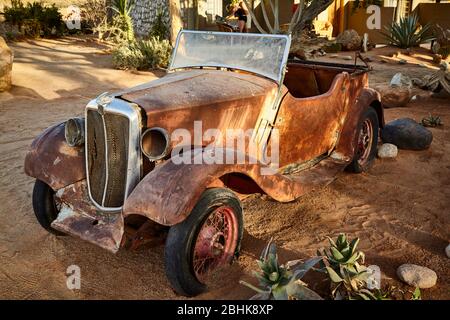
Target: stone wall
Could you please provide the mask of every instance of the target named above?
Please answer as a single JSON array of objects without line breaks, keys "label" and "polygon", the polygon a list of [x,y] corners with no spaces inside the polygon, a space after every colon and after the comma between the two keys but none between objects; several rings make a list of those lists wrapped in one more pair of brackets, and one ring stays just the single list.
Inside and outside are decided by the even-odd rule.
[{"label": "stone wall", "polygon": [[[163,20],[169,31],[170,25],[170,20],[169,5],[168,0],[135,0],[135,4],[131,13],[133,20],[135,32],[138,36],[144,37],[148,35],[157,17],[159,11],[161,11],[163,15]],[[170,35],[168,33],[167,37]]]}]

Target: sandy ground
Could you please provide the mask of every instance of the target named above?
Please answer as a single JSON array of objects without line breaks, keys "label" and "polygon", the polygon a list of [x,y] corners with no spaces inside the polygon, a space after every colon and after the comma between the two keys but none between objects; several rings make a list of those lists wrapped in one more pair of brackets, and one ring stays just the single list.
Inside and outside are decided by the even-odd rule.
[{"label": "sandy ground", "polygon": [[[33,299],[169,299],[178,298],[170,288],[164,274],[163,247],[120,252],[114,255],[92,245],[71,237],[55,237],[42,230],[34,218],[31,203],[33,180],[23,173],[24,156],[33,138],[48,126],[81,113],[87,101],[100,93],[134,85],[153,79],[161,74],[118,71],[111,68],[111,58],[103,53],[99,45],[69,38],[60,40],[45,40],[12,44],[15,55],[13,75],[14,88],[9,92],[0,95],[0,298]],[[429,150],[417,152],[400,150],[398,158],[390,161],[377,160],[369,173],[360,175],[341,173],[331,185],[291,203],[281,204],[255,195],[244,201],[245,217],[245,232],[241,257],[226,274],[225,280],[213,281],[210,291],[197,298],[230,299],[249,298],[252,292],[238,284],[239,279],[252,281],[251,270],[256,267],[255,259],[269,238],[273,236],[280,249],[281,261],[314,255],[317,249],[326,245],[326,235],[335,237],[340,231],[361,239],[361,249],[366,252],[367,263],[379,265],[383,273],[382,284],[392,284],[404,290],[410,289],[397,281],[395,270],[401,263],[414,263],[429,267],[438,273],[438,285],[421,293],[425,299],[449,299],[450,285],[449,261],[443,250],[449,242],[450,218],[450,101],[424,98],[410,103],[406,108],[385,110],[387,121],[406,116],[419,120],[430,113],[440,115],[445,125],[440,128],[432,129],[434,140]],[[372,83],[385,83],[398,71],[415,76],[431,72],[431,59],[425,53],[413,57],[405,57],[412,63],[402,67],[391,57],[389,63],[373,62],[374,70],[370,76]],[[73,264],[81,266],[81,290],[70,291],[66,286],[66,268]],[[370,52],[370,55],[385,54],[385,49]]]}]

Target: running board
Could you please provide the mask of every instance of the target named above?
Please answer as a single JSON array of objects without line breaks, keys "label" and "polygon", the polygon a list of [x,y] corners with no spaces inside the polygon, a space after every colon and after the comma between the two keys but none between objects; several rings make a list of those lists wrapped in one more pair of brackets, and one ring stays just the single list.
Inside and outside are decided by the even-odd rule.
[{"label": "running board", "polygon": [[351,161],[351,159],[343,156],[337,152],[333,152],[330,156],[318,162],[313,166],[302,171],[284,175],[283,176],[289,179],[294,184],[300,187],[300,191],[296,198],[315,189],[326,186],[335,180],[338,173],[344,171]]}]

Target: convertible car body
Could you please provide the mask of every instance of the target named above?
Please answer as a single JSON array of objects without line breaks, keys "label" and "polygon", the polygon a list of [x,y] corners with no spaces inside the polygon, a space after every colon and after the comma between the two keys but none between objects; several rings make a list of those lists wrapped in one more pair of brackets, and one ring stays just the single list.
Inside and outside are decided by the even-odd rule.
[{"label": "convertible car body", "polygon": [[[242,207],[239,199],[246,194],[263,193],[280,202],[293,201],[313,189],[330,183],[337,173],[347,168],[358,173],[368,169],[375,155],[379,129],[384,123],[379,94],[368,86],[368,69],[364,66],[287,60],[291,37],[282,35],[270,35],[181,31],[175,46],[169,73],[162,78],[118,93],[104,94],[88,103],[84,118],[74,118],[49,128],[34,140],[25,160],[25,172],[36,180],[33,196],[33,204],[36,216],[41,225],[53,233],[74,235],[116,253],[121,248],[166,241],[166,272],[172,285],[180,294],[195,295],[205,289],[208,275],[221,264],[230,262],[239,250],[242,233]],[[244,147],[229,143],[229,133],[244,133]]]}]

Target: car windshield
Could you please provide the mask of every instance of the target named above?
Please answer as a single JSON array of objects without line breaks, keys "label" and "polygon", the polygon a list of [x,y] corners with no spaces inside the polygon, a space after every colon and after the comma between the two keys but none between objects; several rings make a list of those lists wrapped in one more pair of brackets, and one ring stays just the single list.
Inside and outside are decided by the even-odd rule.
[{"label": "car windshield", "polygon": [[169,69],[173,69],[194,67],[220,67],[236,69],[247,71],[267,77],[280,83],[282,78],[283,70],[287,60],[290,43],[290,37],[285,35],[269,35],[245,33],[232,33],[183,30],[179,33]]}]

